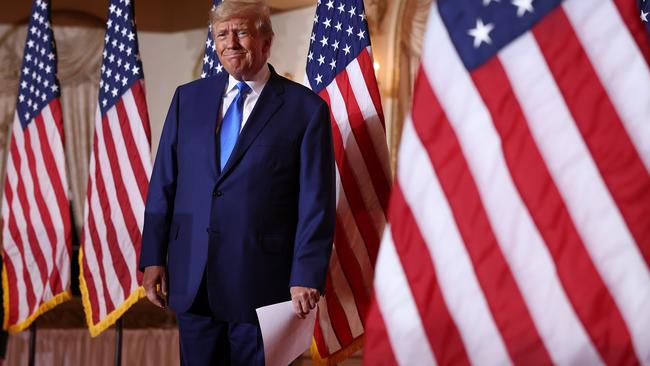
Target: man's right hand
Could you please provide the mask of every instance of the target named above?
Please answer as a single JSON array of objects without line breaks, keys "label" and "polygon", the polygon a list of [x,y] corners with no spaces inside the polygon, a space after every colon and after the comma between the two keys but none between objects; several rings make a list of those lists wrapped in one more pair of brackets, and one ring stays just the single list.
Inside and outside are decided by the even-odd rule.
[{"label": "man's right hand", "polygon": [[143,284],[148,300],[155,305],[162,308],[166,308],[167,290],[167,284],[166,271],[164,266],[149,266],[145,268],[143,279]]}]

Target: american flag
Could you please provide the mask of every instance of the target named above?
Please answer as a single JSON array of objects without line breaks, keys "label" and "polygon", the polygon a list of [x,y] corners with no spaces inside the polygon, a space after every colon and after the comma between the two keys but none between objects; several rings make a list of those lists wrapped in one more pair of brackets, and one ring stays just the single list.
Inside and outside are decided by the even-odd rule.
[{"label": "american flag", "polygon": [[[223,67],[220,62],[216,54],[216,50],[213,37],[211,31],[211,25],[209,25],[205,44],[205,50],[202,65],[201,78],[204,78],[218,74],[223,72]],[[221,0],[213,0],[213,4],[212,9],[214,10],[221,2]]]},{"label": "american flag", "polygon": [[3,268],[2,279],[5,309],[4,328],[13,333],[25,329],[42,313],[71,297],[70,284],[71,230],[63,139],[63,125],[60,101],[59,83],[56,77],[57,69],[55,44],[50,22],[50,6],[47,0],[35,0],[28,26],[19,86],[18,97],[7,161],[7,168],[2,206]]},{"label": "american flag", "polygon": [[110,0],[105,38],[99,94],[89,171],[86,199],[84,207],[84,225],[80,255],[80,284],[87,321],[91,335],[95,336],[111,325],[134,303],[145,294],[141,286],[141,275],[137,270],[141,241],[146,194],[151,173],[150,128],[144,89],[143,71],[139,53],[133,6],[133,0]]},{"label": "american flag", "polygon": [[376,297],[369,316],[365,364],[433,365],[438,364],[571,364],[594,365],[650,364],[650,44],[634,2],[625,0],[571,0],[565,1],[501,0],[438,0],[430,12],[412,110],[404,125],[389,213],[389,221],[380,249],[374,286]]},{"label": "american flag", "polygon": [[314,336],[313,356],[316,361],[337,363],[362,346],[365,316],[369,308],[372,289],[373,270],[380,240],[386,221],[386,211],[391,179],[383,113],[371,55],[370,39],[362,0],[334,1],[318,1],[306,69],[307,79],[312,89],[330,105],[335,158],[337,166],[337,213],[334,246],[327,276],[325,301],[320,302]]}]

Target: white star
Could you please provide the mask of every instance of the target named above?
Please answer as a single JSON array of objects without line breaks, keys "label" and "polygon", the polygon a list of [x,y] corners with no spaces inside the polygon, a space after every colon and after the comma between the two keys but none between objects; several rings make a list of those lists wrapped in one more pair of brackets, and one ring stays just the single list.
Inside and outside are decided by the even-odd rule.
[{"label": "white star", "polygon": [[332,44],[332,47],[336,50],[338,50],[339,46],[339,42],[338,40],[336,41]]},{"label": "white star", "polygon": [[117,16],[118,17],[122,16],[122,9],[118,8],[117,8],[115,12]]},{"label": "white star", "polygon": [[38,107],[37,103],[34,103],[32,106],[32,108],[35,112],[38,108]]},{"label": "white star", "polygon": [[25,98],[23,94],[20,94],[19,96],[19,100],[20,102],[24,102],[24,100]]},{"label": "white star", "polygon": [[49,60],[53,60],[54,58],[54,54],[51,52],[47,55],[48,59]]},{"label": "white star", "polygon": [[116,33],[120,31],[120,27],[119,24],[117,25],[115,25],[115,29]]},{"label": "white star", "polygon": [[106,69],[106,73],[107,77],[111,77],[113,72],[112,69],[108,69],[107,71]]},{"label": "white star", "polygon": [[361,29],[357,35],[359,37],[359,41],[360,40],[365,38],[365,31],[362,30]]},{"label": "white star", "polygon": [[330,27],[331,25],[331,19],[327,18],[326,19],[323,23],[324,24],[326,29]]},{"label": "white star", "polygon": [[46,79],[43,83],[44,86],[47,87],[49,86],[49,81],[47,80]]},{"label": "white star", "polygon": [[112,27],[113,22],[110,18],[107,22],[107,27],[110,28]]},{"label": "white star", "polygon": [[353,28],[354,27],[350,26],[349,27],[346,31],[348,34],[348,36],[351,36],[353,33]]},{"label": "white star", "polygon": [[313,43],[315,40],[315,35],[312,31],[312,33],[310,37],[310,43]]},{"label": "white star", "polygon": [[209,57],[208,55],[204,55],[203,60],[203,62],[204,64],[208,62],[209,61]]},{"label": "white star", "polygon": [[130,4],[130,0],[125,0],[125,4],[128,6]]},{"label": "white star", "polygon": [[120,33],[121,33],[122,36],[125,37],[127,32],[127,31],[126,27],[123,27]]},{"label": "white star", "polygon": [[112,96],[115,97],[116,97],[118,93],[118,89],[117,88],[113,88],[111,92]]},{"label": "white star", "polygon": [[104,107],[106,107],[107,103],[107,99],[104,98],[102,101],[103,108]]},{"label": "white star", "polygon": [[39,69],[41,69],[41,71],[44,67],[44,63],[42,62],[41,61],[38,65]]},{"label": "white star", "polygon": [[25,58],[27,62],[31,62],[32,58],[31,54],[27,54],[26,53]]},{"label": "white star", "polygon": [[33,34],[35,34],[37,32],[37,28],[34,26],[33,25],[30,29],[30,33]]},{"label": "white star", "polygon": [[342,26],[341,22],[337,22],[336,26],[334,27],[337,31],[341,31],[342,27]]},{"label": "white star", "polygon": [[139,66],[138,68],[135,64],[132,68],[132,71],[134,75],[137,75],[139,72]]},{"label": "white star", "polygon": [[135,38],[135,34],[131,31],[130,31],[127,37],[129,41],[133,41]]},{"label": "white star", "polygon": [[486,6],[490,5],[492,1],[493,3],[493,1],[496,2],[500,2],[500,0],[483,0],[483,5]]},{"label": "white star", "polygon": [[53,92],[59,91],[58,90],[58,86],[56,84],[52,84],[52,86],[50,87]]},{"label": "white star", "polygon": [[512,5],[516,6],[517,8],[517,15],[518,17],[522,17],[527,11],[531,13],[533,13],[534,10],[532,4],[533,0],[512,0]]},{"label": "white star", "polygon": [[127,62],[124,64],[124,69],[127,71],[131,70],[130,69],[130,64],[131,63]]},{"label": "white star", "polygon": [[27,43],[29,48],[33,48],[34,46],[34,41],[30,39]]},{"label": "white star", "polygon": [[328,45],[328,37],[327,39],[324,35],[323,38],[319,41],[322,45],[322,47],[324,47]]},{"label": "white star", "polygon": [[104,85],[104,89],[105,93],[108,93],[109,91],[110,85],[109,87],[108,83]]},{"label": "white star", "polygon": [[223,70],[223,65],[219,63],[220,64],[217,64],[216,68],[216,72],[219,73],[221,73]]},{"label": "white star", "polygon": [[30,98],[29,100],[28,98],[27,105],[31,107],[33,103],[32,99]]},{"label": "white star", "polygon": [[313,22],[317,24],[319,21],[318,21],[319,19],[317,14],[316,14],[313,20]]},{"label": "white star", "polygon": [[45,67],[45,71],[48,75],[51,71],[51,68],[49,65]]},{"label": "white star", "polygon": [[44,92],[41,96],[41,100],[44,101],[46,100],[46,96]]},{"label": "white star", "polygon": [[468,30],[468,34],[474,38],[474,43],[473,41],[474,48],[477,48],[484,42],[488,44],[491,44],[490,32],[494,29],[494,25],[490,23],[484,24],[481,19],[477,19],[476,27]]},{"label": "white star", "polygon": [[120,43],[118,49],[119,47],[120,52],[123,52],[125,48],[125,45],[122,43]]},{"label": "white star", "polygon": [[325,5],[329,8],[327,9],[330,10],[334,7],[334,3],[333,0],[331,0]]},{"label": "white star", "polygon": [[115,56],[112,54],[110,54],[108,58],[109,62],[112,63],[114,62]]},{"label": "white star", "polygon": [[354,17],[352,16],[356,15],[356,7],[351,7],[351,8],[348,12],[350,15],[350,17]]},{"label": "white star", "polygon": [[128,82],[128,78],[127,77],[123,77],[121,83],[122,81],[122,85],[125,86],[126,86],[127,82]]},{"label": "white star", "polygon": [[317,85],[321,83],[322,83],[322,75],[318,74],[317,75],[315,79],[317,83]]},{"label": "white star", "polygon": [[319,58],[318,57],[318,61],[319,65],[322,65],[325,61],[325,59],[323,55],[321,54]]},{"label": "white star", "polygon": [[28,67],[24,67],[23,69],[23,73],[25,74],[29,74],[30,70]]},{"label": "white star", "polygon": [[117,63],[118,67],[119,67],[121,66],[123,62],[121,58],[118,58]]},{"label": "white star", "polygon": [[120,82],[121,77],[119,73],[117,74],[116,74],[114,78],[116,82]]},{"label": "white star", "polygon": [[339,10],[339,13],[343,13],[345,10],[344,11],[345,7],[343,3],[340,3],[337,9]]},{"label": "white star", "polygon": [[308,59],[309,61],[313,61],[313,53],[311,50],[308,55]]},{"label": "white star", "polygon": [[22,81],[21,84],[21,88],[25,89],[25,87],[26,89],[28,85],[26,81]]},{"label": "white star", "polygon": [[336,68],[336,61],[337,60],[333,59],[332,60],[329,64],[332,70]]},{"label": "white star", "polygon": [[361,21],[365,21],[366,17],[365,12],[361,12],[363,13],[359,14],[359,16],[361,20]]},{"label": "white star", "polygon": [[642,9],[640,17],[642,21],[647,23],[649,20],[648,21],[648,16],[650,13],[650,12],[644,12]]},{"label": "white star", "polygon": [[343,50],[347,56],[350,52],[350,46],[346,44],[346,47],[343,48]]},{"label": "white star", "polygon": [[44,34],[42,38],[44,42],[47,42],[49,40],[49,36],[46,34]]},{"label": "white star", "polygon": [[202,72],[200,76],[202,78],[204,78],[208,75],[204,72]]},{"label": "white star", "polygon": [[132,52],[132,48],[130,47],[128,47],[126,53],[129,57],[130,56]]},{"label": "white star", "polygon": [[105,35],[105,43],[108,44],[110,40],[110,36],[109,35]]},{"label": "white star", "polygon": [[27,120],[28,120],[30,115],[28,114],[30,113],[25,113],[24,115],[24,119]]},{"label": "white star", "polygon": [[117,46],[117,39],[113,39],[111,43],[112,46],[115,47]]},{"label": "white star", "polygon": [[212,41],[208,38],[205,43],[206,43],[206,47],[210,47],[211,42]]}]

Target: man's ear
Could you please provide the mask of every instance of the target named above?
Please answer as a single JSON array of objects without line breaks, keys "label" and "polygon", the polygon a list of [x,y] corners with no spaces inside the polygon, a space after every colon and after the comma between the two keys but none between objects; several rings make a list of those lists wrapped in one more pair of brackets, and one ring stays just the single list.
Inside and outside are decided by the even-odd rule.
[{"label": "man's ear", "polygon": [[273,40],[273,36],[269,36],[264,42],[262,48],[263,54],[267,55],[268,58],[270,55],[270,51],[272,44]]}]

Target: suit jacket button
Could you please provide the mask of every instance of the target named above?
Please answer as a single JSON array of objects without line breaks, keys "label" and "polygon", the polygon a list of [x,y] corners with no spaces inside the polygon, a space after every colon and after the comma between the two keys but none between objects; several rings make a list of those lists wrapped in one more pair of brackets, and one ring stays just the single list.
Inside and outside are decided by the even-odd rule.
[{"label": "suit jacket button", "polygon": [[216,196],[218,197],[220,197],[224,194],[220,191],[216,191]]}]

